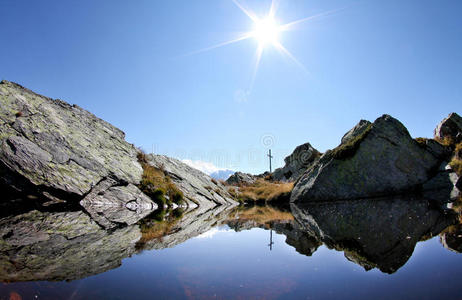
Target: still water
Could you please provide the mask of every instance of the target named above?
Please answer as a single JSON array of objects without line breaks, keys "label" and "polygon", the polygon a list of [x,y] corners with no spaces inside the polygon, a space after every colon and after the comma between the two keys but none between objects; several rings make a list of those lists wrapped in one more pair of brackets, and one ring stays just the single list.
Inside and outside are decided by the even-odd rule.
[{"label": "still water", "polygon": [[271,207],[219,208],[205,211],[197,210],[180,213],[171,213],[159,222],[159,216],[148,218],[139,224],[107,232],[96,226],[82,212],[41,212],[33,211],[3,218],[0,222],[0,299],[462,299],[462,253],[462,230],[457,214],[436,209],[424,201],[412,199],[386,199],[379,201],[337,203],[290,208],[284,211]]}]

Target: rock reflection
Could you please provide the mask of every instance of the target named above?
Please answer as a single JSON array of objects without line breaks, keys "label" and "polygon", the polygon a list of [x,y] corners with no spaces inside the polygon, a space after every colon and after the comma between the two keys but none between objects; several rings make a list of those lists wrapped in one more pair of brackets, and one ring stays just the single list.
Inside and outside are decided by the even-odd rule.
[{"label": "rock reflection", "polygon": [[406,263],[412,254],[417,242],[437,235],[448,226],[457,222],[456,214],[435,209],[424,199],[406,198],[400,198],[350,201],[334,203],[323,203],[307,205],[291,205],[292,211],[296,220],[301,224],[304,230],[324,243],[328,248],[343,251],[347,259],[362,266],[367,270],[377,268],[386,273],[393,273]]},{"label": "rock reflection", "polygon": [[0,221],[0,280],[12,282],[17,281],[45,280],[52,281],[73,280],[104,272],[120,266],[122,259],[131,255],[135,252],[135,243],[142,237],[138,226],[129,226],[110,231],[103,230],[83,212],[40,212],[36,210],[16,216],[5,218]]}]

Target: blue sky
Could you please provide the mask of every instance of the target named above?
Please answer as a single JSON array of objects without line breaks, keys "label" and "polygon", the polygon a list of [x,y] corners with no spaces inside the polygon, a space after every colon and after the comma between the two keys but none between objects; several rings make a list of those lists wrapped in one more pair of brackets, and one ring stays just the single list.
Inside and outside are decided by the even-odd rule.
[{"label": "blue sky", "polygon": [[[267,170],[265,143],[271,143],[277,167],[296,145],[307,142],[322,151],[337,146],[343,134],[361,119],[374,120],[385,112],[401,120],[414,137],[423,136],[430,137],[436,124],[453,110],[462,114],[462,0],[388,0],[353,1],[339,0],[280,0],[276,18],[281,24],[332,10],[343,9],[335,13],[298,24],[294,30],[281,33],[279,40],[308,71],[304,70],[273,47],[265,47],[253,85],[251,84],[258,41],[250,39],[211,50],[190,55],[194,52],[231,39],[253,28],[253,23],[231,0],[161,1],[38,1],[0,0],[0,27],[2,31],[0,42],[0,77],[23,85],[39,93],[80,105],[125,131],[128,141],[145,149],[180,158],[212,162],[219,167],[258,173]],[[271,1],[239,0],[241,4],[263,17],[268,11]]]}]

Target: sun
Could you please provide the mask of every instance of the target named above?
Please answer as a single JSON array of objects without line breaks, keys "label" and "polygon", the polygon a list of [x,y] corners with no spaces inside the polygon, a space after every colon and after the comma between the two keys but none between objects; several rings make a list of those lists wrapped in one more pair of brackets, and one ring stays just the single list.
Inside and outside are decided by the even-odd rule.
[{"label": "sun", "polygon": [[275,44],[279,43],[278,38],[279,40],[279,34],[281,30],[280,26],[277,23],[272,17],[268,17],[261,20],[256,20],[255,24],[255,28],[251,35],[259,42],[260,46],[265,46],[269,44],[275,45]]},{"label": "sun", "polygon": [[290,30],[298,24],[335,13],[344,9],[339,9],[328,11],[287,23],[279,24],[275,19],[276,12],[279,0],[271,0],[271,6],[268,12],[265,16],[260,18],[252,11],[244,7],[240,2],[240,0],[232,0],[237,7],[252,20],[254,26],[252,30],[243,33],[239,36],[233,39],[190,53],[190,55],[214,49],[245,40],[254,39],[258,42],[255,58],[254,68],[249,89],[251,92],[261,58],[265,48],[271,46],[290,59],[306,73],[309,73],[302,63],[297,60],[292,53],[283,46],[279,40],[279,39],[283,32]]}]

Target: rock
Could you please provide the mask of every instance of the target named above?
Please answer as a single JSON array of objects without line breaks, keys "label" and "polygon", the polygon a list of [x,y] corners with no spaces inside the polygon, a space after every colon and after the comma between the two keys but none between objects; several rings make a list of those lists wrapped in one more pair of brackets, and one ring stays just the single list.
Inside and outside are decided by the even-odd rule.
[{"label": "rock", "polygon": [[314,161],[320,157],[320,153],[316,149],[312,147],[310,143],[305,143],[295,148],[292,154],[288,156],[284,159],[285,163],[284,167],[276,169],[272,175],[272,180],[283,181],[296,181],[314,162]]},{"label": "rock", "polygon": [[364,133],[364,132],[371,124],[371,122],[366,120],[359,120],[361,121],[350,130],[342,137],[341,142],[342,144],[347,143],[347,142]]},{"label": "rock", "polygon": [[437,126],[434,131],[434,138],[438,140],[443,140],[446,138],[451,138],[455,143],[462,142],[462,118],[456,113],[454,112],[440,122]]},{"label": "rock", "polygon": [[[368,198],[402,193],[419,188],[421,184],[429,180],[442,161],[423,147],[410,136],[406,128],[397,120],[388,115],[383,115],[365,129],[361,126],[356,126],[344,143],[331,151],[327,151],[297,182],[292,192],[291,202],[333,201],[343,199]],[[358,134],[355,130],[360,130],[363,134]]]},{"label": "rock", "polygon": [[[126,142],[124,133],[110,124],[98,118],[82,108],[68,104],[60,100],[54,100],[37,94],[14,83],[4,81],[0,82],[0,96],[2,104],[0,108],[0,120],[3,124],[0,128],[0,163],[2,171],[2,181],[16,186],[17,181],[8,180],[13,177],[22,177],[24,182],[29,183],[38,188],[82,196],[89,192],[94,186],[104,178],[111,177],[118,181],[122,181],[137,184],[141,178],[142,169],[136,158],[137,150],[134,146]],[[19,190],[22,183],[17,183]]]},{"label": "rock", "polygon": [[211,208],[217,205],[236,205],[237,203],[227,191],[223,185],[204,173],[176,159],[161,155],[147,155],[148,163],[159,169],[163,169],[169,176],[177,187],[182,191],[189,206],[199,205],[205,208]]},{"label": "rock", "polygon": [[125,133],[76,105],[71,105],[61,100],[54,100],[37,94],[17,84],[2,80],[0,84],[0,97],[2,105],[0,109],[0,122],[4,125],[0,126],[0,183],[20,192],[34,195],[38,200],[45,198],[47,204],[70,202],[80,203],[99,224],[107,228],[123,224],[132,224],[137,221],[157,207],[151,200],[144,195],[136,186],[140,181],[143,170],[137,159],[138,149],[125,141]]},{"label": "rock", "polygon": [[431,205],[424,199],[405,197],[396,197],[392,198],[382,198],[371,201],[355,200],[321,203],[313,203],[291,204],[291,208],[295,218],[302,226],[304,231],[323,242],[329,248],[344,252],[346,258],[353,262],[362,266],[367,270],[377,268],[386,273],[394,273],[410,258],[417,242],[437,235],[447,227],[458,222],[456,214],[450,213],[446,214],[439,210],[431,209]]},{"label": "rock", "polygon": [[227,179],[226,182],[227,184],[232,185],[238,186],[241,185],[249,185],[253,184],[256,180],[257,179],[256,176],[247,173],[237,172],[236,172]]}]

